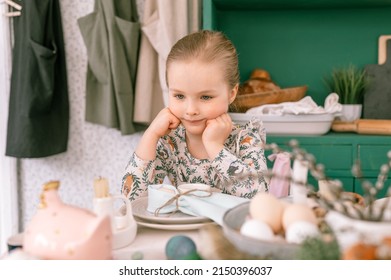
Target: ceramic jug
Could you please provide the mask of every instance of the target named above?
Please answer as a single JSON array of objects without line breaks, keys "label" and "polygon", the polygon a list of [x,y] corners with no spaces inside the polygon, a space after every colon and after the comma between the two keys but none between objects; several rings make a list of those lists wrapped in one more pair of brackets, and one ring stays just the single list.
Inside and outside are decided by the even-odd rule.
[{"label": "ceramic jug", "polygon": [[61,200],[58,194],[58,190],[60,183],[57,181],[52,181],[44,184],[40,199],[40,203],[39,208],[28,225],[24,233],[23,250],[30,255],[43,259],[55,259],[59,260],[74,259],[112,259],[112,234],[110,220],[109,216],[99,216],[88,210],[65,204]]}]

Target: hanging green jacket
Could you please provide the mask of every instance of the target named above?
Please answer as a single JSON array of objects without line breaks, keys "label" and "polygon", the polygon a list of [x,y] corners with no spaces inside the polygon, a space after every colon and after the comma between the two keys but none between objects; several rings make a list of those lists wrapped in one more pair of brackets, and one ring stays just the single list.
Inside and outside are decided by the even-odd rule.
[{"label": "hanging green jacket", "polygon": [[101,0],[96,0],[95,3],[94,11],[86,16],[79,19],[78,22],[87,50],[88,56],[88,61],[86,91],[86,121],[114,128],[118,128],[123,134],[131,134],[142,128],[138,128],[133,124],[134,84],[136,72],[139,43],[140,26],[138,19],[136,5],[134,0],[117,0],[113,1]]},{"label": "hanging green jacket", "polygon": [[21,158],[30,158],[45,157],[67,151],[69,116],[68,89],[66,71],[65,54],[59,0],[30,0],[21,2],[22,8],[22,15],[14,18],[14,40],[8,122],[7,135],[6,155]]}]

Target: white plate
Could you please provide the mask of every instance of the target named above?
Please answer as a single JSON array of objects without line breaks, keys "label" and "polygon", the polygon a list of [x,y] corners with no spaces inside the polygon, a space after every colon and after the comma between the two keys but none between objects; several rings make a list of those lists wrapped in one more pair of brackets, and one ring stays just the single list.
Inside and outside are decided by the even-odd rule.
[{"label": "white plate", "polygon": [[184,230],[195,230],[207,225],[216,224],[213,222],[196,223],[184,224],[166,224],[150,223],[136,218],[135,221],[136,219],[137,224],[143,226],[156,229],[171,230],[175,231],[175,230],[179,231]]},{"label": "white plate", "polygon": [[143,220],[143,222],[151,222],[157,224],[189,224],[202,223],[212,221],[208,218],[204,217],[194,216],[188,215],[179,211],[173,214],[159,214],[159,216],[156,216],[152,213],[147,211],[148,201],[148,197],[142,197],[138,199],[131,202],[133,215],[138,218]]},{"label": "white plate", "polygon": [[262,116],[242,113],[230,113],[231,118],[235,123],[240,124],[244,124],[248,122],[253,118],[258,119],[262,121],[266,131],[268,134],[281,135],[322,135],[326,133],[330,130],[332,122],[334,119],[334,114],[322,114],[300,115],[285,115],[281,116],[263,115]]}]

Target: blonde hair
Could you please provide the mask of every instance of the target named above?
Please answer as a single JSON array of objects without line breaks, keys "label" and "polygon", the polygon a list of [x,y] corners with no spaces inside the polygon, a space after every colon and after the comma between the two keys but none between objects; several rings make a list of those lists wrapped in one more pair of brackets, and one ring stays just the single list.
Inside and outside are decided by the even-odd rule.
[{"label": "blonde hair", "polygon": [[188,35],[179,40],[172,48],[167,58],[166,65],[166,80],[168,85],[168,76],[167,74],[170,64],[176,61],[184,61],[194,59],[199,59],[204,62],[214,62],[221,63],[222,69],[224,72],[224,77],[230,87],[233,88],[238,84],[240,79],[238,65],[238,57],[236,49],[232,42],[221,32],[217,31],[202,30]]}]

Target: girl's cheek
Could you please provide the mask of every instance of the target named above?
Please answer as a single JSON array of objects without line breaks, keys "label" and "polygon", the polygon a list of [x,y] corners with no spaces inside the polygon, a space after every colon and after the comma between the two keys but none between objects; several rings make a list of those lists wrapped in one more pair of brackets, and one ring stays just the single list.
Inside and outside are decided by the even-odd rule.
[{"label": "girl's cheek", "polygon": [[176,116],[178,116],[181,111],[181,107],[177,104],[176,105],[173,101],[173,103],[169,103],[169,106],[168,106],[171,112]]}]

